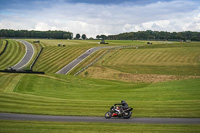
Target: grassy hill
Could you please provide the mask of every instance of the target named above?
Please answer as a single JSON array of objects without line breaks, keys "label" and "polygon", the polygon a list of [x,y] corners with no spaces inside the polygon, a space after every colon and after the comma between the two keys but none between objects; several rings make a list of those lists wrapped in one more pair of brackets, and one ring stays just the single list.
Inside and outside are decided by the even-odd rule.
[{"label": "grassy hill", "polygon": [[130,83],[115,81],[87,79],[78,77],[62,75],[56,75],[52,76],[48,75],[43,75],[9,74],[1,73],[0,76],[0,112],[30,113],[35,114],[67,115],[99,116],[103,116],[105,112],[109,110],[110,106],[117,102],[119,102],[123,99],[127,101],[131,107],[135,108],[133,116],[136,117],[199,117],[199,108],[200,97],[199,99],[200,90],[199,92],[200,79],[195,79],[157,83]]},{"label": "grassy hill", "polygon": [[5,51],[0,57],[0,70],[2,70],[12,66],[18,63],[23,57],[25,53],[25,46],[21,43],[14,40],[8,40],[8,45]]},{"label": "grassy hill", "polygon": [[87,77],[100,78],[104,78],[117,79],[119,80],[125,78],[131,81],[134,75],[147,74],[165,75],[169,75],[190,76],[200,76],[200,45],[197,43],[176,43],[172,44],[162,44],[150,46],[142,46],[137,49],[136,48],[132,48],[116,49],[112,50],[107,54],[100,60],[95,64],[80,75],[86,76],[84,73],[88,73],[87,74]]},{"label": "grassy hill", "polygon": [[33,68],[33,70],[39,71],[43,71],[47,73],[56,73],[57,71],[61,69],[66,65],[79,56],[88,49],[90,48],[88,47],[83,48],[67,47],[45,47],[38,60]]},{"label": "grassy hill", "polygon": [[[0,73],[0,112],[36,114],[59,115],[94,116],[103,116],[113,104],[125,100],[128,102],[129,106],[134,108],[133,113],[133,117],[189,117],[200,118],[200,92],[199,88],[200,84],[200,71],[199,66],[200,48],[199,43],[175,43],[153,42],[153,45],[145,45],[146,41],[109,41],[110,45],[114,46],[131,45],[137,45],[139,49],[132,48],[118,49],[112,50],[108,53],[100,60],[83,72],[79,76],[65,75],[59,75],[54,73],[91,47],[102,46],[97,44],[98,40],[40,40],[44,49],[33,69],[37,71],[45,71],[46,75]],[[67,123],[12,121],[0,120],[0,130],[3,132],[67,132],[86,132],[90,131],[95,132],[125,132],[123,131],[134,132],[199,132],[199,125],[175,125],[125,124],[91,123]],[[23,44],[9,39],[10,44],[5,52],[0,58],[0,70],[15,64],[24,56],[25,48]],[[71,73],[72,74],[86,66],[106,52],[106,48],[95,53],[74,69]],[[39,44],[33,44],[37,54],[39,50]],[[58,43],[66,45],[65,47],[57,47]],[[27,40],[31,42],[34,40]]]},{"label": "grassy hill", "polygon": [[4,39],[0,39],[0,54],[2,52],[5,46],[6,42]]},{"label": "grassy hill", "polygon": [[[44,47],[43,51],[38,59],[38,60],[33,68],[33,70],[38,71],[43,71],[46,73],[54,73],[56,72],[65,66],[73,60],[78,57],[87,50],[93,47],[106,46],[108,46],[108,45],[100,45],[98,44],[99,40],[65,40],[59,39],[61,40],[47,39],[42,39],[41,38],[40,43]],[[144,44],[147,42],[129,41],[120,41],[112,40],[108,42],[110,43],[109,46],[116,46],[129,45],[134,45],[138,44],[139,45]],[[92,59],[98,58],[102,53],[98,53],[100,54],[94,54],[95,57],[92,57]],[[35,40],[33,39],[27,39],[27,41],[32,42]],[[77,69],[78,71],[80,66],[77,68],[76,68],[74,72],[76,72]],[[31,43],[35,46],[36,44]],[[61,46],[58,46],[59,43]],[[65,46],[64,48],[63,46],[64,44]]]}]

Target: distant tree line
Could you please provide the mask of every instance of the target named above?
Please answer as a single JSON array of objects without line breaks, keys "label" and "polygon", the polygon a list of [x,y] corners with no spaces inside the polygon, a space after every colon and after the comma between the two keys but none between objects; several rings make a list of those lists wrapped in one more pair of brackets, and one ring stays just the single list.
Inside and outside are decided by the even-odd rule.
[{"label": "distant tree line", "polygon": [[109,36],[101,35],[97,35],[96,37],[97,39],[101,39],[116,40],[165,40],[178,41],[182,40],[184,41],[188,40],[195,41],[200,41],[200,32],[193,32],[189,31],[179,32],[174,32],[158,31],[154,31],[148,30],[146,31],[141,31],[135,32],[123,33],[116,35],[107,35]]},{"label": "distant tree line", "polygon": [[73,37],[73,33],[64,31],[38,31],[30,30],[32,31],[24,30],[15,30],[5,29],[1,29],[0,32],[0,37],[16,38],[46,38],[51,39],[49,38],[56,39],[72,39]]}]

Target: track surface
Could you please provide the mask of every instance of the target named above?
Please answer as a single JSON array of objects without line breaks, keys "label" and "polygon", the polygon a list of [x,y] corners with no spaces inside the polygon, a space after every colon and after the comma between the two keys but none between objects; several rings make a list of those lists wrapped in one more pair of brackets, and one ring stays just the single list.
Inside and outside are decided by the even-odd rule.
[{"label": "track surface", "polygon": [[66,122],[90,122],[115,123],[132,123],[151,124],[200,124],[200,118],[132,118],[128,119],[116,118],[106,119],[103,117],[90,117],[72,116],[59,116],[41,115],[36,115],[22,114],[4,113],[0,113],[0,119],[5,120],[15,120],[34,121],[47,121]]},{"label": "track surface", "polygon": [[15,70],[23,68],[24,66],[30,62],[34,54],[34,49],[32,45],[32,44],[29,43],[25,41],[21,40],[19,41],[21,42],[25,45],[26,49],[26,53],[22,60],[18,63],[16,65],[12,66],[12,69],[16,69]]},{"label": "track surface", "polygon": [[95,47],[88,50],[80,56],[67,65],[57,72],[55,73],[58,74],[66,74],[70,71],[85,59],[93,53],[97,51],[98,50],[105,48],[112,48],[115,46],[109,46],[105,47],[107,46],[104,46],[100,47]]}]

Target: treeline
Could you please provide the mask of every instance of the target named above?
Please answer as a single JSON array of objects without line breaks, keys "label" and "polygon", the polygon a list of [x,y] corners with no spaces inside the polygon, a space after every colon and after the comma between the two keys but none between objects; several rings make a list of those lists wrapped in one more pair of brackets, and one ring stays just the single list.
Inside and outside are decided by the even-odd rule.
[{"label": "treeline", "polygon": [[61,31],[38,31],[30,30],[32,31],[24,30],[15,30],[5,29],[1,29],[0,32],[0,37],[16,38],[46,38],[51,39],[49,38],[56,39],[72,39],[73,37],[73,33],[69,32]]},{"label": "treeline", "polygon": [[154,31],[148,30],[146,31],[142,31],[126,33],[122,33],[118,35],[111,35],[107,36],[103,35],[97,35],[96,38],[98,39],[102,38],[110,40],[165,40],[178,41],[182,40],[184,41],[188,40],[195,41],[200,41],[200,32],[193,32],[189,31],[181,32],[172,32],[158,31]]}]

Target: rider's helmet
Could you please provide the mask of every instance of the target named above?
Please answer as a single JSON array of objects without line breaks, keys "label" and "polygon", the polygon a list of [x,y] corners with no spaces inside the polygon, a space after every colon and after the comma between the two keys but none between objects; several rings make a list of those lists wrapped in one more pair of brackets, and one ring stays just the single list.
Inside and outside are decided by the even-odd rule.
[{"label": "rider's helmet", "polygon": [[121,103],[125,103],[125,100],[122,100]]}]

